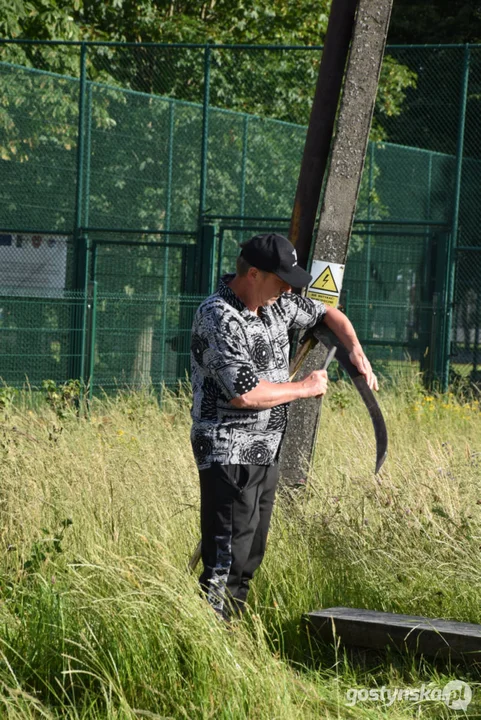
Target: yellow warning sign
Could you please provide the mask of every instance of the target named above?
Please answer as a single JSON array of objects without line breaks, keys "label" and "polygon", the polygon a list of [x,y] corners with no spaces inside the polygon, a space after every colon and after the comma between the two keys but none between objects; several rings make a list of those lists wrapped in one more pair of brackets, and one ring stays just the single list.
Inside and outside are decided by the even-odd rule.
[{"label": "yellow warning sign", "polygon": [[315,300],[319,300],[332,307],[336,307],[338,303],[340,291],[342,286],[343,276],[345,265],[334,263],[330,261],[320,260],[314,260],[312,264],[310,272],[314,280],[307,289],[307,297]]},{"label": "yellow warning sign", "polygon": [[337,307],[338,302],[339,298],[337,295],[328,295],[321,292],[308,290],[307,295],[310,299],[321,301],[326,305],[333,307]]},{"label": "yellow warning sign", "polygon": [[332,292],[339,293],[333,274],[329,265],[328,265],[314,281],[310,284],[310,289],[314,290]]}]

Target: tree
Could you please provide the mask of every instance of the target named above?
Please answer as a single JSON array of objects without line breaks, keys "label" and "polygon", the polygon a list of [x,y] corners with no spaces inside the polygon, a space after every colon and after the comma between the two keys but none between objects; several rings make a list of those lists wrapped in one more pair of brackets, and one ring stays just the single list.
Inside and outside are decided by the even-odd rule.
[{"label": "tree", "polygon": [[481,41],[481,7],[478,1],[470,0],[395,0],[393,9],[388,42],[395,44],[432,44],[475,43]]},{"label": "tree", "polygon": [[[13,6],[6,0],[0,0],[0,36],[36,39],[93,40],[176,43],[263,44],[313,46],[322,44],[328,23],[330,0],[210,0],[200,3],[195,0],[175,0],[160,2],[153,0],[115,0],[109,4],[88,0],[76,0],[73,5],[67,0],[28,0]],[[317,52],[259,52],[216,52],[212,81],[212,102],[220,106],[302,124],[307,123],[319,58]],[[201,53],[194,51],[155,50],[140,47],[127,50],[97,50],[89,68],[92,79],[112,77],[125,87],[196,101],[202,100],[203,65]],[[75,49],[19,46],[2,48],[2,59],[25,60],[26,64],[43,69],[77,76],[78,66]],[[413,83],[401,66],[397,72],[396,63],[392,63],[389,76],[385,74],[386,92],[379,95],[387,115],[398,112],[403,89]]]}]

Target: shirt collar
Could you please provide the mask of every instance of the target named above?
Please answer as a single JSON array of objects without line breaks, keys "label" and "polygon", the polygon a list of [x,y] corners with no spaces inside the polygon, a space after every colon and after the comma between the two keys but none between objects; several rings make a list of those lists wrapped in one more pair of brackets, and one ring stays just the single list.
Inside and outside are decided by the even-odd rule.
[{"label": "shirt collar", "polygon": [[235,274],[226,274],[219,280],[218,295],[221,297],[245,317],[255,317],[238,296],[231,289],[228,284],[235,276]]}]

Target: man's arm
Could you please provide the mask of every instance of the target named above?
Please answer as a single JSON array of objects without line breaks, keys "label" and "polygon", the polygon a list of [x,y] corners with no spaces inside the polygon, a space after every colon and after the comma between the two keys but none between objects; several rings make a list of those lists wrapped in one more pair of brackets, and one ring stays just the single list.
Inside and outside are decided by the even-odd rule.
[{"label": "man's arm", "polygon": [[262,379],[258,383],[254,389],[230,401],[233,406],[237,408],[263,410],[267,409],[302,398],[315,397],[320,396],[325,394],[327,387],[327,372],[323,370],[313,372],[303,380],[298,382],[272,383]]},{"label": "man's arm", "polygon": [[323,321],[328,328],[333,331],[336,336],[343,344],[350,354],[350,360],[364,376],[369,387],[377,391],[379,389],[377,379],[357,337],[356,333],[352,324],[345,314],[333,307],[326,306],[326,310]]}]

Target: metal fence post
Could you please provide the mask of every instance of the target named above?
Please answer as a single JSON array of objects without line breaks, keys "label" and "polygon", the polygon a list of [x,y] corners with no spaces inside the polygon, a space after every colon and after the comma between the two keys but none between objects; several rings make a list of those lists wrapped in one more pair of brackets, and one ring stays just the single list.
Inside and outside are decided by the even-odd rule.
[{"label": "metal fence post", "polygon": [[167,190],[166,205],[165,228],[166,230],[170,230],[171,225],[172,205],[172,197],[173,191],[172,187],[173,175],[174,147],[175,119],[175,101],[171,100],[169,103],[169,134],[168,157],[168,167]]},{"label": "metal fence post", "polygon": [[426,216],[426,220],[429,222],[431,219],[432,190],[432,180],[433,160],[433,156],[430,152],[428,162],[428,188],[427,199]]},{"label": "metal fence post", "polygon": [[208,295],[212,293],[214,288],[215,274],[215,256],[216,226],[209,224],[201,225],[199,236],[200,242],[200,254],[198,254],[201,263],[196,266],[196,271],[198,274],[198,279],[199,293],[202,295]]},{"label": "metal fence post", "polygon": [[90,402],[93,396],[94,380],[95,353],[96,345],[96,333],[97,311],[97,281],[94,280],[91,287],[90,310],[91,315],[90,322],[90,333],[89,364],[89,392],[88,394]]},{"label": "metal fence post", "polygon": [[69,379],[79,379],[83,382],[85,342],[85,311],[87,268],[87,241],[82,229],[83,221],[83,204],[85,141],[86,85],[87,45],[82,42],[80,54],[79,106],[78,127],[76,189],[76,194],[73,235],[74,240],[73,289],[76,293],[83,293],[83,302],[77,302],[79,298],[73,303],[71,317]]},{"label": "metal fence post", "polygon": [[[76,197],[74,223],[74,235],[76,242],[82,233],[83,222],[84,184],[85,135],[86,97],[86,76],[87,44],[81,43],[80,66],[79,105],[78,132],[77,157],[76,190]],[[77,282],[75,289],[83,289],[85,284],[77,281],[85,276],[84,268],[76,265],[75,270]]]},{"label": "metal fence post", "polygon": [[443,392],[447,391],[449,380],[450,354],[454,295],[454,266],[455,250],[458,243],[461,195],[466,117],[470,70],[470,45],[466,44],[464,50],[464,58],[461,89],[461,98],[458,131],[456,163],[456,178],[452,225],[452,233],[447,243],[446,264],[446,284],[445,305],[444,340],[442,350],[443,355],[440,359],[441,383]]},{"label": "metal fence post", "polygon": [[[369,324],[369,307],[370,287],[371,265],[371,232],[372,228],[369,223],[367,226],[368,231],[367,240],[366,267],[365,284],[365,303],[363,317],[364,338],[369,338],[368,326]],[[371,140],[369,151],[369,179],[368,194],[367,217],[368,221],[372,219],[372,196],[374,181],[374,159],[375,143]]]},{"label": "metal fence post", "polygon": [[[202,129],[201,152],[200,184],[199,207],[197,229],[197,236],[196,269],[200,268],[204,259],[204,247],[203,249],[204,235],[203,225],[206,206],[207,184],[208,158],[209,118],[210,84],[211,56],[211,48],[209,44],[206,44],[204,52],[204,85],[203,106]],[[196,288],[198,293],[202,293],[202,273],[198,272],[197,275],[198,280]]]},{"label": "metal fence post", "polygon": [[84,204],[82,220],[83,227],[88,228],[89,222],[90,181],[91,179],[91,146],[92,124],[92,94],[93,90],[91,82],[86,82],[88,89],[86,93],[86,101],[85,152],[85,168],[84,172],[85,182],[85,186],[82,190],[82,194],[84,195]]},{"label": "metal fence post", "polygon": [[476,383],[478,379],[478,367],[479,361],[480,339],[481,308],[481,292],[478,292],[476,297],[475,318],[475,330],[474,339],[473,358],[472,362],[473,364],[473,368],[472,373],[473,383]]},{"label": "metal fence post", "polygon": [[243,125],[242,159],[241,166],[241,190],[240,207],[241,225],[243,225],[243,217],[245,213],[245,204],[246,184],[247,162],[248,140],[249,120],[249,116],[245,114]]},{"label": "metal fence post", "polygon": [[210,79],[211,63],[211,46],[206,44],[204,54],[204,84],[203,107],[202,130],[201,159],[200,191],[199,208],[199,219],[202,219],[205,209],[207,182],[208,148],[209,126]]},{"label": "metal fence post", "polygon": [[84,287],[77,288],[84,291],[80,367],[80,396],[82,400],[92,369],[86,355],[91,355],[92,349],[92,325],[88,316],[91,312],[91,305],[87,288],[88,264],[88,237],[84,229],[89,225],[90,168],[91,142],[92,108],[92,84],[87,87],[86,72],[86,52],[82,65],[84,84],[83,93],[84,105],[82,123],[82,140],[79,144],[82,154],[78,169],[79,175],[78,181],[80,185],[77,200],[79,210],[78,221],[79,236],[78,241],[83,244],[82,253],[82,275],[79,279],[79,283]]},{"label": "metal fence post", "polygon": [[217,276],[216,278],[218,283],[222,276],[223,266],[224,240],[224,232],[225,234],[224,227],[220,226],[218,234],[217,260]]},{"label": "metal fence post", "polygon": [[[169,133],[168,156],[168,170],[167,185],[166,210],[164,228],[166,230],[170,230],[171,223],[173,166],[174,150],[175,110],[174,100],[169,102]],[[164,255],[164,266],[162,292],[162,314],[161,337],[161,349],[160,368],[161,382],[165,383],[166,340],[167,324],[167,306],[169,270],[169,250],[167,246]],[[161,386],[160,400],[162,404],[163,395]],[[169,242],[169,236],[166,234],[165,238],[167,245]]]}]

